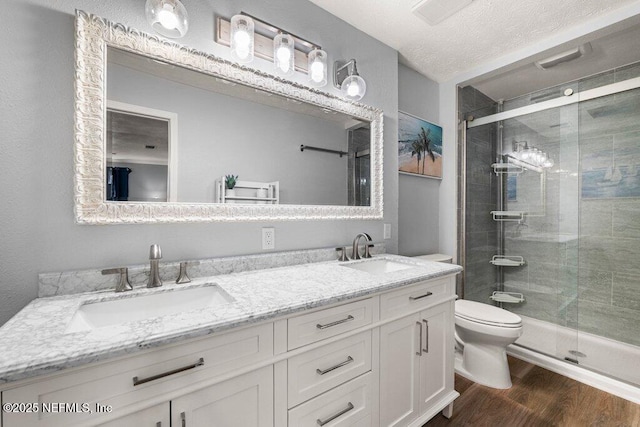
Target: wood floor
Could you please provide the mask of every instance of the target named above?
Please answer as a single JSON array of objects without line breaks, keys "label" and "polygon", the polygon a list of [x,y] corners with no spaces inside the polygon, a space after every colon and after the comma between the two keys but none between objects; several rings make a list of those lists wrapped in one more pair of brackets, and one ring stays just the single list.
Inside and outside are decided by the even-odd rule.
[{"label": "wood floor", "polygon": [[482,386],[456,375],[455,388],[462,395],[455,401],[453,415],[449,420],[440,414],[422,427],[455,426],[491,427],[550,426],[591,427],[612,426],[640,427],[640,406],[631,402],[518,359],[509,357],[513,387],[509,390],[498,390]]}]

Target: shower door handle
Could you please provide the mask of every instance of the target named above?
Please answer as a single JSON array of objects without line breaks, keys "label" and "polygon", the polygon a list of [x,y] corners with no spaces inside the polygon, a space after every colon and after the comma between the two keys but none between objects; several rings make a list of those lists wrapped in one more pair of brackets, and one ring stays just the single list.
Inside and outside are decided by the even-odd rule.
[{"label": "shower door handle", "polygon": [[428,320],[423,319],[422,321],[425,325],[425,346],[423,350],[425,353],[429,353],[429,329]]},{"label": "shower door handle", "polygon": [[419,332],[418,337],[419,335],[419,341],[418,350],[416,353],[417,356],[421,356],[422,354],[422,333],[423,331],[421,322],[416,322],[416,324],[419,328]]}]

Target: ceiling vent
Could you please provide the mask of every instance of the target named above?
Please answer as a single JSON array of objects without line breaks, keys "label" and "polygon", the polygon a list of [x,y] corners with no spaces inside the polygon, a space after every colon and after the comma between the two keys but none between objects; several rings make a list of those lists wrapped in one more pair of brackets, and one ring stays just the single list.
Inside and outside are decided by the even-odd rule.
[{"label": "ceiling vent", "polygon": [[537,61],[534,63],[536,67],[542,70],[546,70],[559,64],[575,60],[591,52],[592,51],[592,47],[590,43],[585,43],[585,44],[550,57]]},{"label": "ceiling vent", "polygon": [[471,4],[472,0],[417,0],[412,7],[412,13],[424,20],[430,25],[435,25],[441,22],[470,4]]}]

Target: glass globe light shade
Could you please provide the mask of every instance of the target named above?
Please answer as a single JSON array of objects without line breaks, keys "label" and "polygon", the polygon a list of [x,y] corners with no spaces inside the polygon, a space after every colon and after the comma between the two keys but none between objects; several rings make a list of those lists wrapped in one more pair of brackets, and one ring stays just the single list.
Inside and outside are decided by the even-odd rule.
[{"label": "glass globe light shade", "polygon": [[274,64],[278,72],[283,75],[293,75],[295,66],[294,61],[294,45],[295,41],[291,35],[279,33],[274,39]]},{"label": "glass globe light shade", "polygon": [[341,85],[341,91],[347,99],[357,101],[363,98],[366,92],[366,84],[363,78],[356,74],[349,76],[345,78]]},{"label": "glass globe light shade", "polygon": [[173,38],[178,38],[182,37],[187,33],[189,25],[187,12],[183,4],[178,0],[147,0],[145,6],[145,11],[148,22],[156,32],[166,37]]},{"label": "glass globe light shade", "polygon": [[250,63],[254,58],[254,22],[250,17],[243,15],[236,15],[231,18],[230,24],[231,26],[231,52],[234,59],[241,63]]},{"label": "glass globe light shade", "polygon": [[308,79],[310,84],[317,87],[324,87],[327,83],[327,54],[325,51],[318,49],[313,49],[308,56]]}]

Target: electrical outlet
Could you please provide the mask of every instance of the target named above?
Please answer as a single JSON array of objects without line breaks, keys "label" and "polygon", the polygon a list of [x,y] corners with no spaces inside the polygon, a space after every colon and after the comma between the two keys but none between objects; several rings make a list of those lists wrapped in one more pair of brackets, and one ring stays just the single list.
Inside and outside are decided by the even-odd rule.
[{"label": "electrical outlet", "polygon": [[271,228],[262,228],[262,249],[266,250],[275,249],[275,228],[269,227]]},{"label": "electrical outlet", "polygon": [[384,226],[383,238],[386,239],[391,239],[391,224],[389,223],[385,223]]}]

